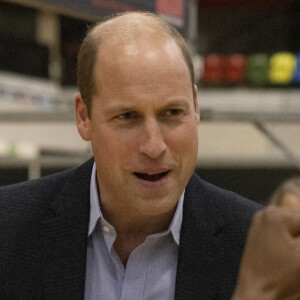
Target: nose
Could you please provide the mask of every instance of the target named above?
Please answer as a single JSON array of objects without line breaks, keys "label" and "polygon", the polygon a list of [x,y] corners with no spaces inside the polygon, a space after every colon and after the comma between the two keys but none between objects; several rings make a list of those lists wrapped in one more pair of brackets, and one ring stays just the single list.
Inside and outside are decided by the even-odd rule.
[{"label": "nose", "polygon": [[146,120],[143,125],[142,128],[140,143],[140,152],[144,154],[150,158],[153,159],[159,158],[166,150],[167,147],[164,138],[161,126],[158,122],[157,120],[153,119],[149,120]]}]

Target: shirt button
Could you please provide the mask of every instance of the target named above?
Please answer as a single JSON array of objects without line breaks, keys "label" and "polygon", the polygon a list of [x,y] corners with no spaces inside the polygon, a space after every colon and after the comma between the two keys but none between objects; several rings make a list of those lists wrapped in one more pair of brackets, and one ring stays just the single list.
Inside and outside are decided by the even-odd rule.
[{"label": "shirt button", "polygon": [[107,233],[110,232],[110,228],[107,226],[103,226],[103,231]]}]

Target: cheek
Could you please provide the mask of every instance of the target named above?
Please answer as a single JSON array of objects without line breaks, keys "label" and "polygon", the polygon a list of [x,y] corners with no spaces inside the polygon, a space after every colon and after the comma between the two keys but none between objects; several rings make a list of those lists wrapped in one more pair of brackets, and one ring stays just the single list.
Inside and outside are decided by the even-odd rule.
[{"label": "cheek", "polygon": [[174,131],[174,132],[168,134],[168,142],[173,151],[177,152],[183,155],[186,154],[186,158],[190,158],[191,154],[195,152],[197,153],[198,149],[198,138],[197,127],[191,124],[185,124],[185,126],[183,126],[179,129]]},{"label": "cheek", "polygon": [[[133,153],[135,139],[130,136],[124,132],[119,133],[108,129],[104,129],[95,131],[92,137],[92,145],[94,156],[104,165],[108,164],[111,169],[119,162],[117,161],[124,162],[130,155],[130,153]],[[110,163],[114,161],[114,164]]]}]

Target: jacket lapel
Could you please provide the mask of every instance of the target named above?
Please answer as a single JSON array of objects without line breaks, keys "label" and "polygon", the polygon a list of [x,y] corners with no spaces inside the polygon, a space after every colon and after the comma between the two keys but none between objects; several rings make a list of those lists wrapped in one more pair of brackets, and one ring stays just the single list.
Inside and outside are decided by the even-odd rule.
[{"label": "jacket lapel", "polygon": [[193,175],[186,189],[183,212],[183,221],[181,231],[179,255],[178,259],[175,298],[176,300],[185,299],[183,300],[194,299],[215,299],[220,286],[222,273],[219,270],[222,265],[223,257],[223,242],[218,239],[217,235],[221,230],[224,225],[223,220],[217,208],[212,200],[213,196],[208,194],[205,185],[197,176]]},{"label": "jacket lapel", "polygon": [[43,277],[45,292],[45,299],[70,299],[75,300],[84,298],[85,275],[86,269],[86,258],[87,240],[89,216],[89,209],[90,205],[89,200],[90,179],[93,162],[92,159],[82,166],[70,172],[64,185],[54,198],[50,209],[48,213],[48,219],[45,218],[41,230],[43,233],[44,258],[43,256]]}]

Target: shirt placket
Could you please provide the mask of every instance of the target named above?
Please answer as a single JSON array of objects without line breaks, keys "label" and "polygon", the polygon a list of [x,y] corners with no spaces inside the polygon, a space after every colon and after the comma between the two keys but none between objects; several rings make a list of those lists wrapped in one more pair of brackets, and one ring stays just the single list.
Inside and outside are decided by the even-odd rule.
[{"label": "shirt placket", "polygon": [[152,246],[151,243],[145,243],[144,243],[135,248],[129,257],[128,261],[126,266],[122,292],[120,300],[128,300],[137,299],[141,300],[143,299],[146,281],[147,278],[148,268],[151,263],[150,258],[151,260],[150,254],[152,250]]}]

